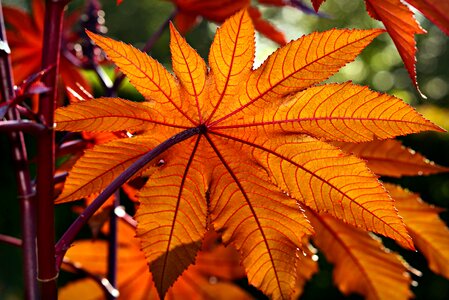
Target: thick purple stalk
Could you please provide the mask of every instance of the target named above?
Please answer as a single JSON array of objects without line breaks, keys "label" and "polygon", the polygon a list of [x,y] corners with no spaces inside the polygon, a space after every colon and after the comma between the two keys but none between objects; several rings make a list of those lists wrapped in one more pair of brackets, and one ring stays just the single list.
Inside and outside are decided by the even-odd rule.
[{"label": "thick purple stalk", "polygon": [[55,164],[55,147],[53,126],[57,95],[57,76],[59,68],[59,63],[62,33],[63,17],[64,10],[66,5],[71,0],[46,0],[44,27],[43,49],[42,54],[42,70],[54,66],[43,78],[43,83],[52,90],[50,92],[42,95],[39,100],[39,114],[45,125],[52,128],[42,135],[38,141],[37,177],[36,184],[38,209],[37,214],[38,275],[38,278],[41,284],[41,299],[52,300],[57,298],[57,285],[58,269],[56,265],[54,244],[55,240],[54,209],[54,184],[53,180]]},{"label": "thick purple stalk", "polygon": [[[38,292],[37,277],[36,248],[36,236],[35,225],[36,219],[35,212],[36,208],[35,203],[35,194],[31,184],[31,180],[28,167],[28,161],[25,142],[22,132],[18,131],[10,130],[9,137],[11,142],[14,166],[18,190],[18,196],[20,204],[22,235],[23,243],[22,247],[23,251],[24,293],[26,299],[31,300],[37,299]],[[7,102],[15,98],[14,83],[10,57],[7,45],[1,1],[0,2],[0,40],[4,49],[0,49],[0,55],[1,101]],[[6,115],[7,119],[11,120],[8,127],[8,122],[3,122],[4,128],[10,127],[17,127],[14,129],[24,129],[14,126],[14,122],[20,122],[20,115],[17,110],[12,108],[8,110]]]},{"label": "thick purple stalk", "polygon": [[203,129],[200,125],[200,127],[196,127],[185,130],[172,137],[160,144],[152,150],[142,156],[108,185],[105,189],[84,211],[72,224],[56,244],[57,263],[60,265],[66,252],[83,226],[84,226],[92,215],[103,205],[106,200],[135,174],[152,160],[165,151],[174,145],[183,141],[195,135],[200,134]]}]

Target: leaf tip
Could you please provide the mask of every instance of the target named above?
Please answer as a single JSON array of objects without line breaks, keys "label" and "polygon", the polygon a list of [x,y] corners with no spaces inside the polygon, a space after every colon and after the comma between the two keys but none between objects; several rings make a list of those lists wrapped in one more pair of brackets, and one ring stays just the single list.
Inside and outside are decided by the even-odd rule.
[{"label": "leaf tip", "polygon": [[174,25],[172,21],[171,22],[170,20],[169,25],[170,32],[177,31],[175,26]]},{"label": "leaf tip", "polygon": [[100,37],[99,35],[94,33],[87,29],[85,29],[85,33],[87,34],[90,39],[96,42],[97,41],[98,37]]}]

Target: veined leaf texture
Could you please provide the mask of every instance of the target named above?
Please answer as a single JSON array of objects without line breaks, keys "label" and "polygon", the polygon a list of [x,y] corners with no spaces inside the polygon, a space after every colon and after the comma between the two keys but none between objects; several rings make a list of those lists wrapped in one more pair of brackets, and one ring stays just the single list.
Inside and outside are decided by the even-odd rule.
[{"label": "veined leaf texture", "polygon": [[[223,243],[238,250],[241,262],[250,283],[273,299],[290,299],[303,279],[313,275],[314,264],[299,257],[307,252],[309,238],[313,235],[317,245],[327,250],[333,238],[340,242],[339,251],[329,255],[329,261],[337,261],[344,256],[351,255],[351,264],[358,266],[361,273],[367,268],[374,268],[366,277],[365,287],[357,287],[361,278],[350,280],[338,279],[337,283],[345,293],[357,292],[373,299],[382,299],[377,288],[384,283],[379,274],[386,269],[396,277],[394,282],[400,285],[403,298],[409,296],[407,277],[401,277],[405,267],[395,255],[386,253],[377,240],[372,239],[367,231],[391,238],[409,250],[415,247],[403,219],[399,216],[393,200],[363,159],[366,152],[345,148],[349,143],[358,142],[372,143],[401,135],[429,130],[443,131],[401,100],[351,83],[333,84],[320,84],[357,56],[383,30],[345,30],[335,29],[302,37],[289,43],[272,54],[261,67],[253,69],[254,47],[254,26],[247,10],[241,10],[223,23],[217,32],[209,54],[209,69],[198,54],[172,26],[170,47],[173,60],[173,75],[155,60],[130,45],[91,33],[88,34],[107,54],[146,99],[145,103],[136,103],[117,98],[100,98],[77,103],[57,110],[56,121],[59,130],[96,132],[126,130],[137,132],[134,137],[110,141],[89,150],[74,166],[58,201],[65,202],[79,199],[101,190],[131,163],[161,142],[188,128],[198,128],[198,134],[170,148],[145,167],[140,174],[149,179],[138,195],[137,232],[159,296],[169,295],[170,288],[198,258],[204,236],[212,228],[221,234]],[[391,262],[392,268],[380,266],[359,249],[345,249],[356,239],[366,248]],[[301,273],[301,262],[309,264],[309,271]],[[420,165],[413,156],[411,161],[421,167],[428,166],[425,162]],[[336,232],[325,231],[330,225]]]}]

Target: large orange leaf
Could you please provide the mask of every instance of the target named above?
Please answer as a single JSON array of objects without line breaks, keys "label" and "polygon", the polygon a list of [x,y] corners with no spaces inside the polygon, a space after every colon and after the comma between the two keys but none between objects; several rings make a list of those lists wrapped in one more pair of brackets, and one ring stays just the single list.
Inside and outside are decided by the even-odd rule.
[{"label": "large orange leaf", "polygon": [[449,229],[443,221],[439,217],[438,213],[443,210],[423,202],[418,195],[393,184],[384,184],[395,201],[397,207],[418,249],[424,254],[428,261],[430,270],[449,278]]},{"label": "large orange leaf", "polygon": [[356,143],[334,142],[333,144],[340,148],[347,153],[351,153],[365,160],[369,168],[375,173],[382,176],[398,177],[405,176],[428,175],[443,172],[447,172],[449,169],[438,165],[411,149],[403,146],[401,142],[396,140],[389,140],[379,141],[374,141],[363,143]]},{"label": "large orange leaf", "polygon": [[[144,140],[163,140],[187,128],[197,129],[198,133],[167,150],[145,168],[144,175],[150,177],[139,194],[141,204],[137,210],[138,232],[159,293],[162,297],[176,279],[194,260],[205,232],[211,225],[222,234],[223,243],[237,247],[250,283],[271,297],[285,299],[292,297],[298,277],[297,268],[301,262],[297,256],[313,231],[300,206],[308,205],[317,213],[329,213],[350,225],[391,237],[407,248],[414,247],[389,195],[362,161],[329,144],[325,140],[365,141],[427,130],[441,130],[398,100],[349,83],[313,86],[333,74],[350,61],[382,31],[378,30],[334,30],[303,37],[276,51],[260,68],[252,70],[254,47],[254,29],[248,14],[244,9],[225,22],[219,30],[212,45],[209,58],[210,70],[206,69],[203,61],[175,30],[171,29],[171,46],[175,77],[147,55],[126,44],[93,34],[89,34],[129,78],[150,104],[131,104],[125,100],[91,100],[91,104],[77,103],[58,111],[56,119],[64,130],[108,130],[142,129],[136,137],[112,142],[120,146],[112,150],[104,168],[93,166],[102,154],[110,145],[99,146],[86,154],[86,166],[94,170],[91,174],[76,167],[70,176],[83,178],[75,187],[80,195],[101,190],[128,162],[144,154],[155,144]],[[136,150],[119,149],[121,145],[130,145],[135,143]],[[105,109],[98,108],[105,101]]]},{"label": "large orange leaf", "polygon": [[333,276],[335,283],[344,294],[357,293],[362,295],[368,299],[409,299],[412,295],[409,288],[411,279],[407,272],[407,269],[402,259],[396,254],[384,248],[379,240],[362,231],[349,226],[325,214],[319,215],[311,211],[307,210],[307,215],[316,230],[316,234],[314,240],[319,249],[323,252],[327,259],[335,265]]}]

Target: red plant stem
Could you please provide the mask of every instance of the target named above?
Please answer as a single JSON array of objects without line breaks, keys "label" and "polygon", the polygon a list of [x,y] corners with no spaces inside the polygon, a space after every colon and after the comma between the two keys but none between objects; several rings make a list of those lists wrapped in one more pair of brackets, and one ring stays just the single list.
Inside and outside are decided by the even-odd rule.
[{"label": "red plant stem", "polygon": [[44,125],[33,122],[27,121],[26,120],[20,121],[16,118],[12,119],[14,120],[8,121],[0,121],[0,132],[6,132],[10,133],[19,131],[22,132],[29,133],[34,135],[38,135],[45,131],[47,129]]},{"label": "red plant stem", "polygon": [[[169,16],[153,34],[148,40],[144,46],[141,50],[143,52],[147,52],[151,50],[157,41],[162,35],[165,29],[168,28],[169,24],[176,15],[178,12],[176,8]],[[125,77],[123,73],[117,77],[114,82],[112,87],[112,91],[117,91],[119,86],[123,81]]]},{"label": "red plant stem", "polygon": [[[107,278],[113,287],[117,287],[117,252],[118,248],[117,229],[117,217],[115,214],[115,210],[120,204],[120,194],[118,189],[115,193],[115,196],[112,209],[110,213],[109,223],[108,250],[108,258],[107,263],[108,267],[107,272]],[[106,296],[108,300],[113,300],[117,298],[110,294]]]},{"label": "red plant stem", "polygon": [[[23,133],[10,130],[9,137],[11,142],[14,165],[18,191],[18,198],[20,203],[22,235],[23,243],[23,265],[24,287],[24,295],[26,299],[31,300],[37,299],[38,291],[37,279],[36,245],[36,234],[35,227],[36,218],[35,213],[36,209],[35,200],[35,194],[31,184],[31,180],[28,167],[28,161],[26,148]],[[11,59],[7,48],[0,49],[0,59],[1,97],[0,101],[9,101],[15,98],[14,82],[11,64]],[[0,0],[0,40],[3,44],[3,46],[7,45],[2,7],[2,4]],[[13,122],[20,122],[20,115],[16,109],[10,109],[7,113],[6,117]]]},{"label": "red plant stem", "polygon": [[60,267],[63,257],[78,233],[91,217],[115,191],[152,160],[174,145],[202,132],[203,128],[199,127],[189,128],[168,139],[160,144],[152,150],[142,156],[108,185],[105,189],[77,218],[59,240],[56,245],[57,262]]},{"label": "red plant stem", "polygon": [[37,214],[38,278],[41,284],[41,299],[52,300],[57,298],[57,285],[58,269],[56,265],[54,243],[55,239],[54,210],[54,184],[53,180],[55,165],[55,147],[53,126],[57,95],[57,76],[59,68],[59,63],[64,9],[66,5],[70,0],[46,0],[44,26],[44,32],[42,58],[42,70],[52,66],[56,66],[43,76],[43,82],[45,86],[49,87],[51,91],[40,96],[39,103],[39,115],[46,126],[52,128],[42,135],[38,141],[37,179],[36,184],[38,209]]}]

